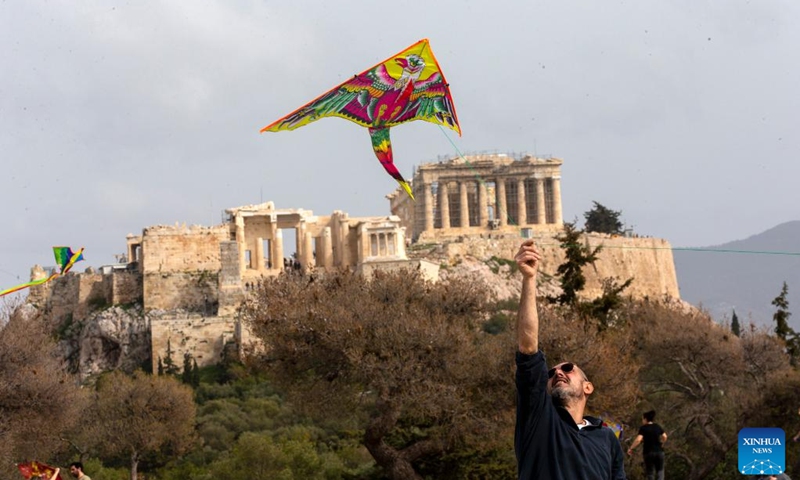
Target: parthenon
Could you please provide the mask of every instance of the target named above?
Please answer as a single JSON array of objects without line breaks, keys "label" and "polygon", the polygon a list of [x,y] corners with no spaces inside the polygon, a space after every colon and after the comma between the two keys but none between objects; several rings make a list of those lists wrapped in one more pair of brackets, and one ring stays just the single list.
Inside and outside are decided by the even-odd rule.
[{"label": "parthenon", "polygon": [[520,229],[545,230],[557,230],[563,227],[560,185],[560,168],[563,162],[556,158],[539,158],[528,155],[491,154],[462,156],[437,163],[422,164],[415,172],[411,183],[416,201],[412,201],[400,188],[387,196],[390,202],[391,214],[399,216],[408,236],[414,242],[439,239],[450,236],[479,234],[483,232],[520,233]]}]

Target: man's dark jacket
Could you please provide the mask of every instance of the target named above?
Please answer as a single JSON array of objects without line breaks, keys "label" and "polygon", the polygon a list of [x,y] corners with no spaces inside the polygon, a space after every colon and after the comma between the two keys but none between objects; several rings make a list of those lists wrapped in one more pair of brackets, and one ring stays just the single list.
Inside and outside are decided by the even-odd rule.
[{"label": "man's dark jacket", "polygon": [[584,417],[592,424],[579,429],[567,410],[556,406],[547,391],[547,368],[544,354],[539,351],[531,356],[520,352],[516,354],[517,414],[515,437],[515,446],[520,480],[625,480],[622,448],[612,429],[602,427],[599,418]]}]

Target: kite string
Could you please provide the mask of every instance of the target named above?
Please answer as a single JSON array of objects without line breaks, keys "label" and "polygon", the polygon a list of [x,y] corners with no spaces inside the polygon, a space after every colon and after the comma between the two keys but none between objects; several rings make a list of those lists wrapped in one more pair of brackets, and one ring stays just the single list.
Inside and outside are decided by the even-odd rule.
[{"label": "kite string", "polygon": [[[800,252],[775,251],[753,250],[731,249],[723,249],[712,247],[667,247],[649,246],[647,247],[637,246],[613,245],[601,244],[592,246],[599,246],[605,249],[645,250],[666,250],[677,251],[700,252],[720,253],[772,255],[793,256],[800,256]],[[536,243],[540,246],[560,246],[565,244],[543,243]]]},{"label": "kite string", "polygon": [[[710,247],[660,247],[652,246],[648,247],[632,246],[614,246],[602,244],[603,248],[626,249],[632,250],[636,249],[647,250],[666,250],[696,252],[729,253],[739,254],[766,255],[800,256],[800,252],[773,251],[755,250],[725,249]],[[472,165],[449,136],[442,126],[437,124],[442,133],[451,145],[459,158],[472,170],[476,180],[485,186],[486,182],[485,180]],[[507,210],[499,213],[505,216],[509,225],[518,226],[510,216]],[[539,244],[542,246],[559,246],[562,244]],[[498,204],[497,208],[500,208]]]}]

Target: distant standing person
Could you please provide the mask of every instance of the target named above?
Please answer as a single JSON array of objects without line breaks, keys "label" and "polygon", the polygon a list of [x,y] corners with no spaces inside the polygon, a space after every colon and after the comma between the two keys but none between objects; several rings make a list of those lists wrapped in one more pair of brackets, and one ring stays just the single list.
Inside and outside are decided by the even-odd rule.
[{"label": "distant standing person", "polygon": [[69,467],[70,473],[78,480],[91,480],[91,478],[83,472],[83,466],[81,462],[72,462]]},{"label": "distant standing person", "polygon": [[656,412],[652,410],[643,414],[642,421],[642,425],[639,429],[638,434],[628,451],[628,455],[632,455],[634,450],[640,443],[644,443],[643,450],[643,456],[648,480],[664,480],[664,456],[663,445],[667,439],[667,435],[662,428],[658,424],[654,423]]}]

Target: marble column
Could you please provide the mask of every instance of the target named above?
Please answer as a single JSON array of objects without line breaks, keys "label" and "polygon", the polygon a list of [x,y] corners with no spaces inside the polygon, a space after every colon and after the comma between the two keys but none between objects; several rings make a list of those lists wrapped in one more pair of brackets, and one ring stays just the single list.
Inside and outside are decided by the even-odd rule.
[{"label": "marble column", "polygon": [[248,267],[246,263],[246,249],[244,221],[244,218],[238,215],[237,215],[235,219],[236,232],[235,236],[239,249],[239,253],[240,271],[244,272]]},{"label": "marble column", "polygon": [[488,205],[487,190],[485,182],[482,180],[478,180],[478,197],[479,219],[479,226],[483,228],[488,227]]},{"label": "marble column", "polygon": [[433,200],[432,187],[430,183],[426,183],[422,186],[423,190],[424,214],[425,218],[424,225],[424,232],[432,232],[434,229]]},{"label": "marble column", "polygon": [[553,210],[554,210],[553,214],[554,218],[553,219],[554,223],[559,225],[563,223],[562,214],[561,192],[560,189],[560,176],[552,176],[552,182]]},{"label": "marble column", "polygon": [[[254,255],[254,258],[251,258],[251,267],[262,273],[265,269],[263,241],[263,237],[257,237],[256,240]],[[255,263],[255,265],[252,264]]]},{"label": "marble column", "polygon": [[522,226],[527,224],[527,209],[526,202],[525,181],[524,177],[517,179],[517,198],[518,226]]},{"label": "marble column", "polygon": [[323,243],[322,253],[323,257],[321,262],[318,262],[326,269],[331,269],[333,265],[332,261],[333,255],[332,249],[331,232],[331,227],[325,227],[321,236],[320,239]]},{"label": "marble column", "polygon": [[405,227],[401,227],[395,230],[396,235],[394,236],[396,243],[395,251],[395,255],[402,259],[406,258],[405,241]]},{"label": "marble column", "polygon": [[536,178],[536,196],[537,214],[537,218],[536,223],[542,225],[547,224],[546,217],[546,206],[544,188],[544,178]]},{"label": "marble column", "polygon": [[[270,265],[270,270],[275,270],[278,257],[277,256],[277,249],[276,251],[277,244],[276,239],[278,235],[277,218],[272,218],[270,225],[270,253],[269,257]],[[282,259],[281,261],[281,268],[282,266]]]},{"label": "marble column", "polygon": [[440,182],[438,191],[439,201],[439,208],[441,220],[441,229],[449,229],[450,227],[449,195],[449,191],[448,186],[446,182]]},{"label": "marble column", "polygon": [[371,242],[372,238],[367,229],[365,229],[363,224],[359,227],[358,234],[359,242],[359,247],[358,252],[360,257],[355,260],[357,264],[363,263],[366,259],[372,256],[371,249]]},{"label": "marble column", "polygon": [[497,203],[498,207],[497,218],[499,219],[499,223],[501,227],[507,225],[508,215],[506,197],[506,187],[505,183],[506,179],[502,177],[496,179]]},{"label": "marble column", "polygon": [[302,269],[305,269],[308,262],[305,238],[307,231],[307,226],[306,222],[301,220],[301,221],[296,230],[296,243],[297,261],[299,262]]},{"label": "marble column", "polygon": [[468,182],[463,180],[459,182],[460,204],[460,228],[469,228],[469,212],[468,189]]},{"label": "marble column", "polygon": [[349,244],[350,226],[346,218],[341,222],[340,231],[341,243],[339,246],[341,262],[340,266],[345,267],[349,267],[351,262],[350,257],[351,257],[350,252]]},{"label": "marble column", "polygon": [[304,246],[303,250],[305,258],[302,267],[304,271],[307,271],[315,266],[314,254],[314,247],[313,236],[311,232],[307,231],[304,234]]},{"label": "marble column", "polygon": [[284,266],[283,263],[284,254],[282,229],[276,229],[276,235],[273,241],[275,254],[272,260],[272,264],[273,270],[282,270]]}]

